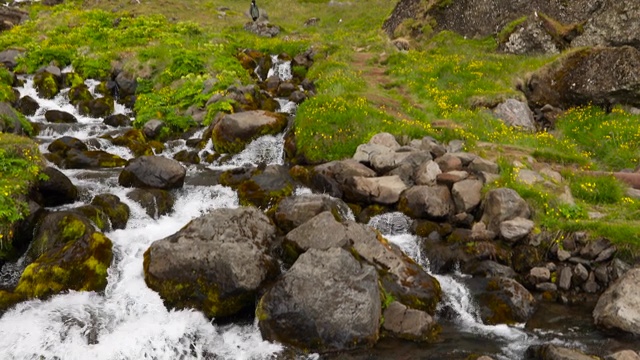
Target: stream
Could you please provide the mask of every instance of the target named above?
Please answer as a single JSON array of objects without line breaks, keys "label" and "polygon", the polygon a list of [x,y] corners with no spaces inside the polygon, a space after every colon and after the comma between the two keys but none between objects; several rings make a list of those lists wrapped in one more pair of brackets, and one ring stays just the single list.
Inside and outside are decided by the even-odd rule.
[{"label": "stream", "polygon": [[[3,359],[119,360],[159,359],[282,359],[283,346],[262,340],[256,322],[224,325],[215,324],[196,310],[167,310],[158,294],[146,286],[142,270],[143,254],[153,242],[176,232],[191,220],[213,209],[238,207],[238,197],[234,190],[207,182],[206,172],[224,170],[249,164],[284,164],[284,133],[276,136],[262,136],[223,164],[187,165],[187,178],[182,189],[175,191],[176,199],[173,212],[158,219],[151,219],[142,207],[125,195],[132,189],[120,187],[117,178],[121,169],[81,170],[61,169],[79,189],[81,201],[49,210],[59,210],[76,207],[90,201],[95,195],[110,193],[118,196],[132,211],[126,228],[105,233],[113,242],[114,259],[108,271],[108,285],[103,293],[73,291],[55,296],[45,301],[34,300],[21,303],[0,317],[0,347]],[[443,327],[441,343],[423,344],[383,338],[375,348],[326,358],[357,359],[463,359],[470,354],[487,354],[499,359],[521,359],[528,346],[548,342],[594,351],[608,342],[611,349],[620,346],[630,348],[629,344],[611,343],[593,328],[589,310],[550,304],[536,314],[528,326],[485,325],[480,320],[470,293],[471,278],[460,274],[433,274],[440,282],[444,294],[439,321]],[[126,128],[116,129],[103,124],[102,120],[79,115],[74,106],[67,104],[65,92],[50,100],[41,99],[35,91],[31,79],[27,78],[24,86],[18,89],[21,96],[30,95],[42,106],[30,120],[41,124],[42,130],[37,139],[44,154],[50,142],[64,135],[76,137],[86,142],[106,132],[125,132]],[[410,220],[398,212],[375,217],[369,222],[428,271],[430,262],[420,253],[420,240],[408,232]],[[48,124],[44,119],[44,111],[49,109],[63,110],[73,114],[78,120],[77,124]],[[19,262],[3,267],[0,279],[1,284],[15,284],[24,266]],[[129,160],[134,155],[126,148],[98,139],[97,143],[101,149]],[[169,142],[161,156],[171,157],[177,152],[186,148],[185,139]],[[276,64],[273,72],[284,78],[289,74],[282,64]],[[293,113],[296,107],[282,101],[282,110]],[[116,103],[116,112],[131,116],[129,110]],[[300,188],[296,193],[309,193],[310,189]],[[311,354],[308,359],[320,359],[318,355]],[[210,142],[203,151],[213,150]],[[91,90],[96,82],[87,81]]]}]

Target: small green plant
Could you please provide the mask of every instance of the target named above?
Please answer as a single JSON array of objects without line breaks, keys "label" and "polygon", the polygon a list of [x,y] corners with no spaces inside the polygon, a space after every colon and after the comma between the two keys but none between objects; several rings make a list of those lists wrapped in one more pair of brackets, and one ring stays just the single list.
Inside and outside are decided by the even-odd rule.
[{"label": "small green plant", "polygon": [[612,204],[620,202],[624,196],[624,188],[618,181],[616,178],[610,175],[601,176],[587,175],[575,175],[570,180],[570,187],[573,195],[577,198],[585,201],[591,204]]}]

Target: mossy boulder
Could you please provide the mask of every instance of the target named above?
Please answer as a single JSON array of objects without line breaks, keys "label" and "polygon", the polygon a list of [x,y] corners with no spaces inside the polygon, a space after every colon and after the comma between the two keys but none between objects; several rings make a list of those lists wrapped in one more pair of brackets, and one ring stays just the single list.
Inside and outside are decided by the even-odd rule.
[{"label": "mossy boulder", "polygon": [[94,197],[91,204],[102,210],[109,218],[113,229],[124,229],[128,221],[130,214],[130,210],[128,205],[120,201],[118,196],[111,194],[101,194]]},{"label": "mossy boulder", "polygon": [[148,286],[159,293],[169,308],[193,308],[203,311],[208,317],[221,318],[231,316],[255,305],[257,295],[264,285],[278,274],[278,264],[273,252],[275,245],[275,228],[267,216],[255,207],[243,207],[235,209],[216,209],[208,214],[193,220],[176,233],[166,238],[154,242],[145,253],[143,263],[145,280]]},{"label": "mossy boulder", "polygon": [[0,102],[0,132],[18,134],[25,134],[25,130],[22,123],[20,116],[21,116],[9,103],[4,102]]},{"label": "mossy boulder", "polygon": [[88,100],[79,101],[77,106],[80,114],[90,116],[96,118],[104,118],[114,113],[114,99],[110,96],[105,96],[99,98]]},{"label": "mossy boulder", "polygon": [[111,231],[111,225],[109,216],[100,208],[96,206],[92,205],[84,205],[71,210],[83,215],[93,223],[100,231],[105,232]]},{"label": "mossy boulder", "polygon": [[212,138],[215,150],[221,153],[230,153],[234,154],[240,152],[251,141],[263,135],[272,134],[277,134],[283,131],[287,124],[287,117],[285,114],[256,110],[225,115],[213,128]]},{"label": "mossy boulder", "polygon": [[57,95],[60,91],[61,87],[60,78],[53,74],[47,71],[41,71],[36,74],[33,79],[35,89],[40,97],[47,99],[51,99]]},{"label": "mossy boulder", "polygon": [[45,158],[62,168],[69,169],[93,169],[123,167],[128,162],[119,156],[100,150],[82,150],[71,149],[63,153],[60,152],[44,154]]},{"label": "mossy boulder", "polygon": [[68,93],[69,102],[75,106],[76,106],[83,102],[87,102],[93,100],[93,97],[87,85],[83,83],[71,87]]},{"label": "mossy boulder", "polygon": [[107,282],[107,269],[110,265],[112,258],[112,242],[102,234],[95,231],[93,226],[87,218],[79,214],[69,211],[49,213],[40,223],[32,245],[27,252],[27,259],[31,262],[24,270],[14,292],[20,299],[43,298],[68,290],[87,291],[98,291],[103,290]]},{"label": "mossy boulder", "polygon": [[[281,198],[292,195],[295,184],[286,167],[278,165],[269,165],[263,169],[259,168],[242,174],[244,178],[240,180],[234,178],[233,171],[223,173],[220,180],[221,184],[233,187],[237,190],[239,199],[241,204],[247,206],[256,206],[262,209],[272,208]],[[236,171],[236,175],[239,175]]]},{"label": "mossy boulder", "polygon": [[536,309],[536,301],[531,293],[522,285],[513,279],[504,277],[492,277],[494,278],[477,279],[477,286],[481,287],[480,291],[475,295],[476,300],[480,306],[482,319],[485,324],[508,324],[525,323],[532,316]]},{"label": "mossy boulder", "polygon": [[136,157],[145,156],[149,156],[154,155],[153,148],[148,142],[146,137],[141,129],[130,129],[122,135],[116,137],[111,140],[114,145],[123,146],[128,148]]}]

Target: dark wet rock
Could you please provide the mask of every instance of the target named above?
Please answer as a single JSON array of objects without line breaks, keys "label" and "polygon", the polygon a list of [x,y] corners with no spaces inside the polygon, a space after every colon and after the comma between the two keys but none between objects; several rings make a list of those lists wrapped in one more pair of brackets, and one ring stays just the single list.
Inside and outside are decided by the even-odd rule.
[{"label": "dark wet rock", "polygon": [[145,210],[148,216],[154,219],[158,219],[161,216],[171,213],[175,202],[175,197],[171,192],[160,189],[135,189],[127,193],[127,197],[141,205]]},{"label": "dark wet rock", "polygon": [[480,279],[484,284],[482,292],[476,295],[476,299],[481,305],[481,316],[484,322],[488,324],[507,324],[524,323],[532,316],[536,308],[536,302],[532,294],[527,291],[525,287],[513,279],[501,277]]},{"label": "dark wet rock", "polygon": [[271,341],[276,341],[314,352],[339,351],[371,346],[377,342],[381,315],[381,305],[377,273],[372,266],[360,264],[348,251],[338,248],[333,248],[326,250],[310,250],[301,256],[291,268],[266,293],[260,301],[256,312],[261,332],[264,338]]},{"label": "dark wet rock", "polygon": [[23,96],[17,101],[16,105],[16,109],[26,116],[33,116],[40,107],[37,101],[30,96]]},{"label": "dark wet rock", "polygon": [[517,128],[528,131],[536,131],[536,127],[533,113],[529,108],[527,104],[515,99],[509,99],[504,102],[499,104],[494,110],[494,114],[500,119],[508,125]]},{"label": "dark wet rock", "polygon": [[597,258],[603,251],[611,246],[611,242],[605,238],[599,238],[588,242],[587,245],[580,250],[580,256],[586,259],[592,260]]},{"label": "dark wet rock", "polygon": [[76,187],[67,176],[55,168],[51,167],[47,167],[41,172],[48,177],[46,180],[39,180],[37,186],[38,191],[42,198],[42,204],[48,207],[57,206],[65,204],[72,203],[78,199],[78,191]]},{"label": "dark wet rock", "polygon": [[484,210],[481,221],[487,224],[487,229],[498,233],[500,223],[506,220],[510,220],[517,217],[530,218],[530,212],[529,207],[525,200],[521,198],[519,194],[514,190],[509,188],[497,188],[489,191],[486,195],[483,204]]},{"label": "dark wet rock", "polygon": [[123,114],[113,114],[106,117],[105,116],[104,122],[105,124],[116,127],[124,127],[131,126],[131,121],[130,117]]},{"label": "dark wet rock", "polygon": [[194,164],[198,164],[200,163],[200,159],[199,152],[194,150],[188,151],[190,150],[183,150],[175,154],[173,158],[178,161],[183,163]]},{"label": "dark wet rock", "polygon": [[186,174],[186,170],[178,161],[158,156],[142,156],[130,161],[121,172],[118,180],[121,185],[126,187],[153,188],[169,190],[169,189],[182,188]]},{"label": "dark wet rock", "polygon": [[551,344],[546,344],[544,345],[535,345],[528,348],[526,352],[527,359],[532,360],[593,360],[594,358],[578,350],[560,346]]},{"label": "dark wet rock", "polygon": [[398,209],[407,215],[413,218],[440,219],[445,218],[452,214],[455,206],[450,192],[448,188],[444,186],[414,186],[402,193],[398,206]]},{"label": "dark wet rock", "polygon": [[576,51],[570,53],[530,75],[521,89],[527,97],[530,106],[534,108],[541,108],[548,104],[554,107],[565,109],[570,107],[591,104],[599,105],[608,108],[615,104],[640,105],[640,97],[637,92],[640,87],[640,51],[628,46],[617,48],[589,48]]},{"label": "dark wet rock", "polygon": [[634,268],[626,273],[616,281],[601,295],[593,312],[594,321],[597,326],[607,330],[628,332],[636,335],[640,335],[640,268]]},{"label": "dark wet rock", "polygon": [[484,260],[484,261],[468,263],[462,270],[466,273],[474,276],[493,277],[502,277],[515,278],[517,274],[510,266],[503,265],[491,260]]},{"label": "dark wet rock", "polygon": [[58,166],[67,169],[88,169],[111,168],[124,166],[127,162],[127,161],[117,156],[101,150],[88,150],[82,151],[74,149],[70,149],[64,153],[45,154],[45,156],[48,160],[53,162]]},{"label": "dark wet rock", "polygon": [[76,117],[70,113],[64,111],[56,110],[47,110],[44,115],[46,120],[51,123],[77,123]]},{"label": "dark wet rock", "polygon": [[57,139],[52,142],[46,149],[52,153],[59,153],[64,154],[71,149],[82,151],[88,150],[88,147],[80,140],[76,138],[68,136],[64,136]]},{"label": "dark wet rock", "polygon": [[154,242],[144,254],[144,274],[147,285],[159,293],[169,308],[194,308],[202,311],[209,317],[220,318],[233,315],[255,305],[258,292],[266,282],[272,280],[278,274],[278,264],[272,253],[274,243],[275,228],[264,214],[256,208],[243,207],[235,209],[217,209],[190,222],[178,232],[166,238]]},{"label": "dark wet rock", "polygon": [[70,87],[68,94],[69,102],[75,106],[76,106],[83,102],[87,102],[94,99],[87,85],[83,83]]},{"label": "dark wet rock", "polygon": [[80,114],[90,116],[96,118],[104,118],[114,113],[114,99],[110,96],[106,96],[104,97],[96,98],[96,99],[80,101],[78,104],[78,110]]},{"label": "dark wet rock", "polygon": [[223,153],[239,153],[249,142],[262,135],[269,134],[276,134],[281,132],[287,124],[287,120],[286,115],[279,113],[275,113],[259,110],[255,111],[249,111],[225,115],[214,127],[212,137],[216,151]]},{"label": "dark wet rock", "polygon": [[147,139],[154,139],[158,138],[161,134],[162,130],[167,127],[166,123],[163,121],[154,119],[146,122],[143,127],[142,131]]},{"label": "dark wet rock", "polygon": [[103,291],[107,283],[107,270],[111,263],[112,257],[112,242],[102,234],[95,231],[89,220],[82,216],[74,213],[65,211],[52,213],[46,216],[42,221],[34,238],[34,242],[28,252],[29,258],[34,260],[23,272],[14,292],[22,299],[43,298],[70,290],[83,291]]},{"label": "dark wet rock", "polygon": [[340,199],[322,194],[309,194],[307,195],[298,195],[286,197],[279,202],[274,213],[274,219],[277,226],[285,233],[286,233],[298,227],[313,217],[325,211],[329,211],[335,216],[345,220],[350,210],[345,202]]},{"label": "dark wet rock", "polygon": [[130,210],[127,204],[121,202],[118,196],[111,194],[101,194],[96,196],[92,199],[91,204],[101,209],[109,218],[113,229],[124,229],[128,221],[130,214]]},{"label": "dark wet rock", "polygon": [[394,300],[383,312],[384,321],[382,328],[394,337],[415,341],[433,340],[438,331],[436,323],[431,315],[423,311],[409,308]]},{"label": "dark wet rock", "polygon": [[307,96],[304,91],[296,90],[289,95],[288,100],[297,104],[301,104],[303,102],[307,99]]},{"label": "dark wet rock", "polygon": [[528,272],[532,268],[541,265],[544,258],[544,250],[539,247],[534,246],[526,244],[521,244],[512,248],[512,253],[511,257],[512,263],[512,267],[519,273],[523,273]]}]

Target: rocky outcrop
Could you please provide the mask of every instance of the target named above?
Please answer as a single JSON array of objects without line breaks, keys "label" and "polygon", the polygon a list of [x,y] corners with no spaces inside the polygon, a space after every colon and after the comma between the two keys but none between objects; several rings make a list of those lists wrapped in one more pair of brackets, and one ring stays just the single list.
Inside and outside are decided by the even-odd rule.
[{"label": "rocky outcrop", "polygon": [[521,89],[527,97],[530,107],[540,109],[546,105],[564,109],[574,106],[593,104],[608,108],[616,104],[624,104],[636,106],[640,106],[640,97],[638,93],[640,89],[640,51],[632,47],[627,46],[616,48],[590,48],[578,50],[570,53],[537,71],[529,75]]},{"label": "rocky outcrop", "polygon": [[121,185],[127,187],[150,188],[162,189],[166,190],[180,188],[183,186],[186,174],[186,170],[178,161],[159,156],[141,156],[130,161],[121,172],[118,180]]},{"label": "rocky outcrop", "polygon": [[609,287],[600,297],[596,306],[593,311],[593,315],[596,325],[608,330],[628,332],[636,335],[640,335],[640,268],[636,268],[629,271]]},{"label": "rocky outcrop", "polygon": [[262,335],[265,339],[291,345],[314,352],[325,352],[346,350],[371,346],[377,342],[381,315],[381,306],[377,272],[372,266],[360,263],[346,250],[339,248],[332,248],[325,250],[312,249],[301,255],[295,263],[265,294],[260,300],[256,313]]},{"label": "rocky outcrop", "polygon": [[245,208],[231,209],[225,208],[215,210],[206,215],[193,220],[176,233],[166,238],[154,242],[144,254],[144,274],[147,285],[159,293],[169,307],[178,308],[194,308],[203,311],[207,316],[217,318],[233,315],[254,305],[258,291],[268,280],[272,280],[278,272],[278,265],[273,253],[275,228],[264,214],[256,208]]}]

